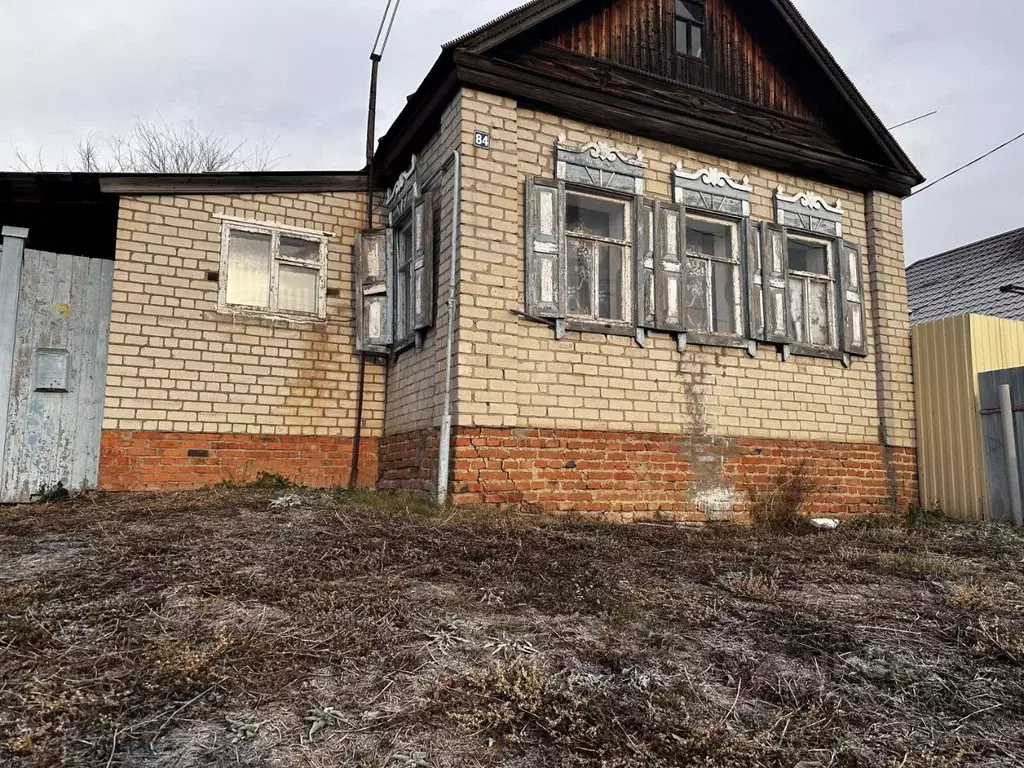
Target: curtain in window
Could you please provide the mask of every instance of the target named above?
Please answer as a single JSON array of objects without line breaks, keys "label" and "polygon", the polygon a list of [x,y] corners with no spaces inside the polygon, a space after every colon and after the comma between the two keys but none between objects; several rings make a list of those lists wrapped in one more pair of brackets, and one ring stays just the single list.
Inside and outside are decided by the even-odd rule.
[{"label": "curtain in window", "polygon": [[319,275],[318,271],[282,263],[279,271],[278,294],[278,310],[288,312],[298,312],[312,314],[317,312],[318,279]]},{"label": "curtain in window", "polygon": [[271,263],[271,235],[232,230],[229,236],[226,300],[228,304],[264,308],[269,307]]}]

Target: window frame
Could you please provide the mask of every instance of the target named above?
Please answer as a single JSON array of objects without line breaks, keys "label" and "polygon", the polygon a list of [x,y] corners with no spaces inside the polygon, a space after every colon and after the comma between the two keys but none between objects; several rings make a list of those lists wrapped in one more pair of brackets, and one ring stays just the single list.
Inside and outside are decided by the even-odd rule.
[{"label": "window frame", "polygon": [[[733,278],[734,298],[734,316],[735,330],[731,332],[723,332],[710,329],[706,331],[687,331],[687,338],[690,343],[707,346],[723,346],[746,347],[748,343],[746,328],[745,244],[741,242],[744,219],[708,212],[694,208],[686,208],[685,227],[689,230],[691,221],[701,221],[711,224],[729,227],[731,234],[731,259],[723,259],[716,256],[698,253],[691,255],[688,235],[684,248],[684,254],[688,264],[691,258],[716,263],[731,264],[734,268]],[[714,289],[713,268],[708,270],[708,276],[705,283],[705,297],[708,303],[709,324],[713,324],[713,315]],[[689,325],[688,313],[685,324]]]},{"label": "window frame", "polygon": [[[221,313],[302,322],[325,321],[327,314],[327,275],[329,235],[325,232],[266,221],[245,219],[225,216],[216,216],[221,222],[221,241],[218,280],[217,311]],[[228,303],[228,282],[230,275],[230,239],[232,231],[269,236],[271,240],[270,257],[270,275],[267,307]],[[312,312],[279,309],[280,268],[283,264],[317,271],[316,311]],[[314,261],[282,257],[280,250],[281,236],[305,241],[318,246],[318,256]]]},{"label": "window frame", "polygon": [[[394,347],[397,352],[412,344],[416,337],[415,320],[415,304],[413,298],[415,287],[415,234],[412,228],[415,226],[413,208],[411,206],[397,221],[393,226],[393,265],[395,278],[394,317]],[[409,248],[405,264],[401,261],[403,257],[401,250],[402,236],[407,231]]]},{"label": "window frame", "polygon": [[[705,62],[708,39],[707,32],[707,7],[704,0],[676,0],[673,9],[673,26],[674,48],[675,55],[686,60]],[[678,12],[678,2],[691,2],[701,7],[704,18],[702,22],[696,22],[683,17]],[[692,32],[695,28],[700,30],[701,38],[701,51],[699,55],[691,52]],[[684,24],[686,29],[686,40],[685,51],[680,50],[679,39],[679,27],[680,23]]]},{"label": "window frame", "polygon": [[[566,327],[571,330],[592,331],[633,336],[636,326],[634,309],[633,284],[636,237],[636,196],[581,184],[565,183],[565,208],[562,212],[563,219],[566,223],[562,235],[567,261],[569,248],[569,237],[623,247],[622,272],[622,319],[601,318],[596,314],[599,300],[599,284],[596,268],[592,279],[591,296],[593,311],[591,315],[573,314],[568,308],[568,295],[566,299]],[[570,194],[622,205],[624,209],[623,230],[625,236],[624,240],[570,231],[568,227],[567,205]],[[596,248],[592,260],[593,267],[597,266],[597,253]]]},{"label": "window frame", "polygon": [[[797,337],[797,328],[791,328],[792,341],[791,347],[799,353],[824,354],[829,357],[843,354],[839,332],[839,313],[837,303],[837,268],[835,240],[830,238],[793,228],[788,228],[786,243],[786,257],[789,303],[786,309],[789,321],[793,322],[792,304],[793,300],[792,282],[797,281],[801,282],[802,298],[802,321],[803,341]],[[829,336],[829,343],[822,345],[810,341],[809,286],[812,282],[823,284],[828,304],[828,313],[827,324]],[[789,244],[794,241],[813,246],[825,248],[826,274],[791,269],[790,264]]]}]

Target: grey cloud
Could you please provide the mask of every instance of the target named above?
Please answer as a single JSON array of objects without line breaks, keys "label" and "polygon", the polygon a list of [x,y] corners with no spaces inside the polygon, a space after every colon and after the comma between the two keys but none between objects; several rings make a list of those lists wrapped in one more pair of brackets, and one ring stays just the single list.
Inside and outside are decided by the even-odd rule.
[{"label": "grey cloud", "polygon": [[[70,151],[76,138],[91,132],[112,134],[130,127],[134,114],[178,120],[190,118],[239,140],[279,137],[276,149],[283,168],[357,168],[363,164],[368,57],[384,0],[73,0],[0,0],[0,28],[18,31],[0,51],[0,168],[13,165],[12,144],[33,153],[40,148],[51,164]],[[798,6],[887,125],[939,108],[940,115],[896,131],[897,138],[925,174],[933,179],[1024,130],[1024,100],[1017,99],[1024,59],[1017,33],[1020,13],[1017,0],[979,0],[967,8],[957,0],[797,0]],[[1017,180],[1024,158],[1024,142],[906,202],[906,253],[911,260],[1021,225],[1022,196]],[[387,128],[436,57],[442,44],[519,4],[514,0],[404,0],[381,73],[379,130]]]}]

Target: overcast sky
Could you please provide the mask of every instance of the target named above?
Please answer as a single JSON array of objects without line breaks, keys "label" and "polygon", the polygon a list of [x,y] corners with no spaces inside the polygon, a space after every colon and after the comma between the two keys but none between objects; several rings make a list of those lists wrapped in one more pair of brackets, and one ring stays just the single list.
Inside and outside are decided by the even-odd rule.
[{"label": "overcast sky", "polygon": [[[0,169],[15,167],[13,146],[54,166],[70,154],[76,137],[125,131],[137,116],[174,121],[190,119],[240,140],[277,140],[278,169],[356,169],[363,165],[368,54],[386,0],[0,0],[0,24],[5,40],[0,49]],[[804,0],[795,2],[887,126],[938,108],[940,114],[894,133],[925,176],[934,179],[1024,130],[1024,47],[1020,41],[1020,0]],[[1024,163],[1023,141],[905,203],[908,261],[1024,225],[1024,188],[1018,183]],[[435,59],[441,44],[520,4],[514,0],[404,0],[382,69],[379,129],[385,130]]]}]

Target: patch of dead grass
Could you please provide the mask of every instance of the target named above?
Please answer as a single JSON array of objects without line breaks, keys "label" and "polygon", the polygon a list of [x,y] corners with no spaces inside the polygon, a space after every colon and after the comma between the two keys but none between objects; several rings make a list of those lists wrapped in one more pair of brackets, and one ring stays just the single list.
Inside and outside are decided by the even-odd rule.
[{"label": "patch of dead grass", "polygon": [[250,765],[629,768],[823,765],[838,768],[885,766],[1021,766],[1024,750],[1022,536],[1004,528],[914,524],[896,518],[849,523],[834,533],[794,537],[792,527],[678,529],[668,526],[621,526],[472,510],[446,511],[400,495],[317,491],[269,484],[260,488],[221,487],[199,492],[102,496],[0,512],[0,732],[0,764],[18,766],[207,766]]}]

